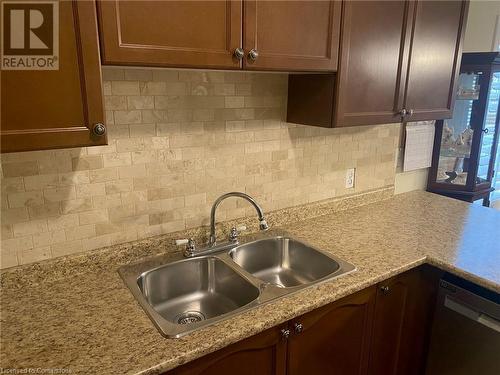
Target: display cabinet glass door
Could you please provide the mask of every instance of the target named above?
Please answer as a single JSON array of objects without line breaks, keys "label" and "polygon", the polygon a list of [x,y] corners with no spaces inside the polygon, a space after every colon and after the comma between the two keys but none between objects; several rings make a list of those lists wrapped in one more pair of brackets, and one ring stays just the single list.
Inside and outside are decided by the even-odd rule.
[{"label": "display cabinet glass door", "polygon": [[465,189],[471,164],[471,153],[474,135],[477,128],[473,122],[473,108],[475,104],[479,99],[480,86],[479,85],[480,73],[461,73],[459,79],[459,89],[452,119],[444,120],[442,125],[441,144],[437,171],[436,182],[442,184],[453,186],[453,189]]}]

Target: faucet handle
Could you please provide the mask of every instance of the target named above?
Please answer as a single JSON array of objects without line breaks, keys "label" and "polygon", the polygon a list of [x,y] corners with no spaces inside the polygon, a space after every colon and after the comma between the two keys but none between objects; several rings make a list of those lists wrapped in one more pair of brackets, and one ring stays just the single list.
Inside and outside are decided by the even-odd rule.
[{"label": "faucet handle", "polygon": [[186,245],[185,250],[185,256],[190,257],[188,256],[193,256],[196,250],[196,243],[194,239],[192,238],[188,238],[190,239],[181,239],[175,240],[176,247],[177,246],[179,246]]},{"label": "faucet handle", "polygon": [[229,241],[234,242],[236,242],[240,233],[241,232],[246,230],[247,229],[246,225],[238,225],[240,226],[232,227],[229,236]]}]

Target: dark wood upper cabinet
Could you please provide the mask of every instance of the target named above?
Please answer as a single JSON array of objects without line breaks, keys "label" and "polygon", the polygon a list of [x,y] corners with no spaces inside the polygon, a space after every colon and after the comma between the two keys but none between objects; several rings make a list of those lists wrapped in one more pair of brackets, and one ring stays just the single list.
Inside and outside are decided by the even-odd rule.
[{"label": "dark wood upper cabinet", "polygon": [[[337,69],[340,25],[341,1],[268,1],[244,0],[244,18],[243,22],[244,34],[243,46],[246,53],[243,68],[261,70],[333,71]],[[254,61],[251,56],[252,51],[256,51],[259,55]]]},{"label": "dark wood upper cabinet", "polygon": [[286,341],[282,336],[281,330],[287,328],[284,326],[279,326],[270,329],[243,341],[237,343],[182,366],[170,371],[165,374],[172,375],[252,375],[256,374],[263,375],[285,375],[286,369]]},{"label": "dark wood upper cabinet", "polygon": [[97,5],[102,49],[103,64],[188,67],[236,69],[241,68],[241,61],[233,57],[235,49],[241,47],[242,28],[241,24],[242,14],[242,0],[212,1],[98,1]]},{"label": "dark wood upper cabinet", "polygon": [[398,122],[402,121],[399,112],[403,106],[404,82],[404,73],[406,68],[407,58],[404,52],[405,39],[409,34],[407,25],[410,3],[406,1],[346,1],[344,5],[342,27],[341,51],[335,97],[334,126],[347,126]]},{"label": "dark wood upper cabinet", "polygon": [[290,328],[293,334],[288,341],[288,375],[297,375],[308,374],[312,375],[335,374],[366,374],[368,369],[373,309],[375,301],[375,291],[372,287],[304,315],[290,322]]},{"label": "dark wood upper cabinet", "polygon": [[[296,123],[328,127],[337,127],[438,119],[451,117],[468,6],[468,0],[430,1],[343,1],[342,6],[342,23],[338,72],[322,75],[290,75],[289,82],[287,121]],[[327,93],[333,101],[317,100],[309,99],[317,96],[317,92]]]},{"label": "dark wood upper cabinet", "polygon": [[8,152],[97,145],[107,144],[106,136],[95,136],[92,130],[95,124],[104,122],[99,50],[95,7],[92,2],[80,1],[59,1],[59,70],[2,70],[1,78],[1,152]]},{"label": "dark wood upper cabinet", "polygon": [[467,16],[468,6],[468,1],[416,1],[413,13],[413,26],[405,98],[405,108],[413,114],[404,119],[410,121],[451,118],[456,89],[456,83],[459,73],[463,38]]}]

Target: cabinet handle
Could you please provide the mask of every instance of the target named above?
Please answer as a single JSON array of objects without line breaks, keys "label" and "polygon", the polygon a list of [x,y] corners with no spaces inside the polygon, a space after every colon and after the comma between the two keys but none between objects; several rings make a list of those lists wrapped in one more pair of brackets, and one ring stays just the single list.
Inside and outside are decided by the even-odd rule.
[{"label": "cabinet handle", "polygon": [[100,123],[96,123],[95,125],[94,123],[92,130],[93,134],[97,136],[101,136],[105,135],[106,132],[106,128],[104,124]]},{"label": "cabinet handle", "polygon": [[406,117],[408,113],[408,111],[404,108],[402,109],[401,109],[399,113],[401,117],[402,118]]},{"label": "cabinet handle", "polygon": [[290,334],[290,330],[288,329],[281,329],[281,334],[282,338],[286,340],[287,339],[289,338]]},{"label": "cabinet handle", "polygon": [[304,328],[302,323],[295,323],[294,326],[295,333],[299,334],[300,333],[303,331],[303,327]]},{"label": "cabinet handle", "polygon": [[248,54],[249,59],[253,61],[254,61],[258,58],[259,54],[257,50],[253,49],[252,48]]},{"label": "cabinet handle", "polygon": [[390,290],[389,286],[381,286],[380,289],[383,294],[388,294]]},{"label": "cabinet handle", "polygon": [[244,56],[244,50],[241,48],[239,47],[235,49],[233,54],[234,56],[237,60],[241,60]]}]

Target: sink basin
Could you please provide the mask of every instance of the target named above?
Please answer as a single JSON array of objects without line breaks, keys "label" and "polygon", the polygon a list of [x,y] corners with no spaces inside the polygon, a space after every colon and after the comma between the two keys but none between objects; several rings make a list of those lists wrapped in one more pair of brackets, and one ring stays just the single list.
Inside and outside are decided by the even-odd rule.
[{"label": "sink basin", "polygon": [[291,238],[278,236],[270,237],[239,245],[229,251],[223,250],[212,254],[186,259],[180,254],[165,254],[123,266],[118,270],[126,285],[160,332],[165,336],[171,338],[178,338],[188,333],[290,294],[312,285],[339,277],[355,270],[353,265]]},{"label": "sink basin", "polygon": [[312,283],[328,276],[332,275],[340,269],[339,263],[335,260],[321,252],[313,248],[293,239],[284,237],[267,238],[239,246],[230,252],[230,256],[235,263],[246,271],[250,273],[255,277],[267,283],[280,287],[287,288]]},{"label": "sink basin", "polygon": [[255,300],[259,295],[259,289],[246,280],[217,257],[207,257],[182,261],[162,266],[144,273],[136,280],[139,288],[148,304],[164,319],[175,324],[190,324],[214,318],[237,309]]}]

